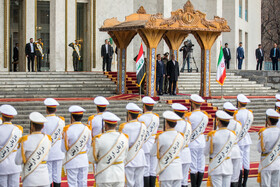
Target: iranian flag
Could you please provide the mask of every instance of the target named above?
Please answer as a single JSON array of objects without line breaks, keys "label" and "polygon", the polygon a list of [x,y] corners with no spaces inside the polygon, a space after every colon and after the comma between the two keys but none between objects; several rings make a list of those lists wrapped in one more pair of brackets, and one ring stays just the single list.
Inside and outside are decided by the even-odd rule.
[{"label": "iranian flag", "polygon": [[222,46],[221,46],[219,58],[217,66],[217,74],[216,81],[221,85],[223,85],[226,77],[226,69],[224,57],[223,50]]},{"label": "iranian flag", "polygon": [[145,62],[144,58],[143,49],[142,42],[140,48],[137,58],[136,63],[136,71],[137,81],[137,85],[139,88],[141,84],[144,79],[146,74],[145,67]]}]

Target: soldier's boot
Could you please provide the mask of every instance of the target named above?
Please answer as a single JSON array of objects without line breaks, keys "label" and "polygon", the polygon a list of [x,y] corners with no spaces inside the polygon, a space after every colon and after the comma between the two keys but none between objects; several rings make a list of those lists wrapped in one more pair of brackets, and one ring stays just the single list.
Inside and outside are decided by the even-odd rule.
[{"label": "soldier's boot", "polygon": [[193,187],[197,187],[197,174],[190,174],[191,182],[191,186]]},{"label": "soldier's boot", "polygon": [[61,183],[53,183],[54,185],[54,187],[60,187],[61,185]]},{"label": "soldier's boot", "polygon": [[152,176],[148,177],[150,178],[150,187],[155,187],[156,183],[156,176]]},{"label": "soldier's boot", "polygon": [[245,187],[246,187],[247,183],[247,181],[249,174],[249,170],[244,169],[244,178],[242,186]]},{"label": "soldier's boot", "polygon": [[242,181],[243,173],[241,169],[240,171],[239,179],[238,183],[238,187],[242,187]]},{"label": "soldier's boot", "polygon": [[239,183],[237,182],[232,182],[231,185],[231,187],[238,187]]},{"label": "soldier's boot", "polygon": [[144,177],[144,187],[150,187],[150,177]]},{"label": "soldier's boot", "polygon": [[197,181],[197,187],[200,187],[203,179],[204,173],[202,173],[198,172]]}]

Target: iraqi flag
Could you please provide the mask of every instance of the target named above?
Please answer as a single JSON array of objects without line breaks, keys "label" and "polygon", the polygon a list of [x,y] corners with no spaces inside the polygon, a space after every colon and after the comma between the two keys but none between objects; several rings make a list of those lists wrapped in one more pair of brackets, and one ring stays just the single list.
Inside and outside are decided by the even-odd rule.
[{"label": "iraqi flag", "polygon": [[137,81],[137,85],[139,88],[141,84],[144,79],[146,74],[145,67],[145,62],[144,58],[143,49],[142,42],[140,48],[137,58],[136,63],[136,71]]},{"label": "iraqi flag", "polygon": [[216,81],[221,85],[223,85],[226,77],[226,69],[224,57],[223,50],[222,46],[221,46],[219,58],[217,66],[217,74]]}]

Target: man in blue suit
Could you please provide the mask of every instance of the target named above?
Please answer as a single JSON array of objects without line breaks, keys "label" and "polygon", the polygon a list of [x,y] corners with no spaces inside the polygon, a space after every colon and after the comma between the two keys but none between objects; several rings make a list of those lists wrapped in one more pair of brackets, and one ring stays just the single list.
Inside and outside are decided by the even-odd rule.
[{"label": "man in blue suit", "polygon": [[165,66],[161,59],[161,55],[159,54],[157,54],[157,58],[156,73],[156,90],[158,91],[158,95],[163,95],[163,89],[162,91],[163,84],[163,80],[165,76],[166,72],[165,71]]},{"label": "man in blue suit", "polygon": [[245,57],[244,52],[244,50],[242,46],[242,41],[241,43],[240,41],[239,46],[237,49],[237,53],[238,65],[238,69],[241,70],[243,61]]},{"label": "man in blue suit", "polygon": [[278,60],[280,57],[280,52],[278,48],[276,43],[274,43],[274,47],[271,49],[270,53],[270,57],[272,61],[273,66],[273,70],[278,70]]}]

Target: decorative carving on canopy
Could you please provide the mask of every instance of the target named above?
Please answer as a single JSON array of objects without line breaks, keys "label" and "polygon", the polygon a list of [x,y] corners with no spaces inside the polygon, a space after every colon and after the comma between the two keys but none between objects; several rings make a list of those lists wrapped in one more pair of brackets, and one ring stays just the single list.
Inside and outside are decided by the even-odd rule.
[{"label": "decorative carving on canopy", "polygon": [[144,29],[167,30],[203,31],[216,32],[229,32],[231,28],[227,25],[227,21],[223,18],[216,16],[211,20],[206,20],[206,14],[198,10],[195,10],[193,5],[190,0],[188,0],[184,5],[183,9],[179,9],[175,11],[171,12],[171,18],[164,18],[161,13],[153,14],[147,14],[143,6],[138,9],[137,13],[127,16],[124,22],[119,22],[116,18],[108,19],[104,22],[104,25],[99,29],[102,31],[125,30]]}]

